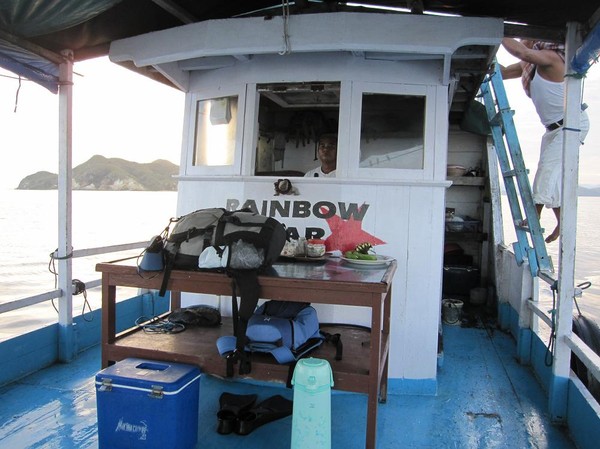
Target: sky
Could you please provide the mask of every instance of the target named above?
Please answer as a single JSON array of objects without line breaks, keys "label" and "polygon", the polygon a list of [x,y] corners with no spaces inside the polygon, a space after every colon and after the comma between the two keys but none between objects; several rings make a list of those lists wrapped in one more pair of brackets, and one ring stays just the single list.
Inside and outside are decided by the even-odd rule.
[{"label": "sky", "polygon": [[[141,163],[164,159],[179,165],[183,129],[184,93],[146,78],[112,63],[106,57],[77,63],[74,68],[73,121],[73,167],[77,166],[97,154],[107,157],[119,157]],[[16,188],[22,178],[38,171],[58,172],[58,96],[29,81],[22,81],[21,89],[11,73],[0,69],[0,148],[4,159],[0,180],[0,189]],[[593,65],[584,81],[584,100],[588,105],[591,128],[585,143],[580,150],[580,185],[600,185],[600,124],[600,101],[600,68]],[[530,99],[525,96],[519,80],[507,80],[505,84],[511,108],[516,111],[514,117],[527,168],[534,174],[539,154],[539,142],[544,130],[538,119]],[[501,49],[498,55],[499,62],[505,66],[517,60]]]},{"label": "sky", "polygon": [[[180,164],[180,155],[184,106],[184,94],[180,91],[144,77],[110,62],[106,57],[74,64],[73,111],[73,168],[97,154],[107,157],[118,157],[137,162],[151,162],[157,159],[166,159],[176,164]],[[0,69],[0,147],[3,157],[0,181],[0,188],[16,188],[22,178],[38,171],[58,172],[58,96],[32,82],[22,81],[15,112],[15,100],[19,84],[17,79],[5,78],[14,74]]]}]

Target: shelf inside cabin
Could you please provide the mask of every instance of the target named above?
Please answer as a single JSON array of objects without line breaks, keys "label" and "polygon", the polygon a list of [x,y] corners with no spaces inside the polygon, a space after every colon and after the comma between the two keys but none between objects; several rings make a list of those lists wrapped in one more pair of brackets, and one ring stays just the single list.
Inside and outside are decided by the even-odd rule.
[{"label": "shelf inside cabin", "polygon": [[476,186],[483,187],[485,184],[486,177],[474,177],[470,176],[450,177],[450,176],[446,178],[448,181],[452,181],[452,186]]}]

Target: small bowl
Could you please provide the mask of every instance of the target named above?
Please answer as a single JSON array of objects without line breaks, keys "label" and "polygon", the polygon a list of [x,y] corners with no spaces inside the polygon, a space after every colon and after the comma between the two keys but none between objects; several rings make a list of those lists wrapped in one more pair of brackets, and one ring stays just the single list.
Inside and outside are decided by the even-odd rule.
[{"label": "small bowl", "polygon": [[446,223],[445,221],[447,231],[454,232],[459,232],[463,231],[464,225],[464,220],[460,217],[454,217],[450,220],[446,220]]},{"label": "small bowl", "polygon": [[447,168],[447,176],[450,177],[458,177],[463,176],[466,174],[467,170],[464,166],[456,165],[448,165]]}]

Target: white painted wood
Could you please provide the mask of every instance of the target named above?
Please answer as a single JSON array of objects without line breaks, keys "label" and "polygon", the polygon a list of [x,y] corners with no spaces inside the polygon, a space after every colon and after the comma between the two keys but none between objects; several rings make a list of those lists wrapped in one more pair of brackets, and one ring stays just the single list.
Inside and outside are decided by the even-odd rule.
[{"label": "white painted wood", "polygon": [[59,343],[59,360],[66,362],[70,361],[74,356],[75,351],[73,338],[72,291],[72,155],[73,79],[73,52],[66,50],[61,53],[66,59],[59,67],[59,133],[58,150],[59,154],[58,199],[58,286],[62,293],[58,303]]},{"label": "white painted wood", "polygon": [[[220,86],[192,94],[188,108],[191,115],[187,125],[185,144],[184,150],[187,154],[184,172],[187,175],[199,175],[203,174],[222,175],[239,175],[241,172],[242,150],[242,145],[244,138],[245,109],[246,97],[246,85],[233,85],[231,86]],[[193,165],[195,146],[196,124],[196,106],[197,102],[213,98],[230,97],[237,96],[237,108],[235,146],[233,163],[231,165],[213,166],[209,166]]]},{"label": "white painted wood", "polygon": [[[362,229],[384,241],[375,251],[397,258],[398,267],[393,286],[391,344],[389,374],[391,378],[436,379],[437,349],[441,307],[444,234],[444,213],[447,196],[446,166],[452,151],[469,161],[481,159],[485,148],[485,139],[448,128],[450,68],[454,51],[465,44],[496,45],[502,36],[502,21],[460,18],[405,17],[392,15],[340,13],[291,17],[289,30],[292,53],[285,56],[277,54],[282,48],[282,19],[247,18],[205,22],[114,43],[110,53],[113,60],[132,60],[138,65],[158,65],[187,92],[183,147],[179,180],[178,216],[203,207],[239,208],[251,200],[261,214],[271,215],[275,202],[303,202],[311,207],[323,200],[341,208],[349,204],[364,205],[369,208],[361,223]],[[272,177],[253,177],[256,160],[255,150],[258,142],[258,83],[311,82],[340,82],[340,101],[337,178],[291,178],[298,195],[275,196]],[[362,92],[423,95],[426,99],[424,169],[361,169],[359,151]],[[195,103],[198,99],[225,96],[234,92],[239,94],[239,110],[244,112],[235,170],[204,170],[191,167],[194,141]],[[320,321],[337,321],[369,325],[371,315],[362,308],[319,306]],[[311,209],[309,216],[274,216],[302,235],[312,228],[330,233],[329,224]],[[517,287],[521,286],[522,267],[514,270]],[[463,204],[477,212],[479,198]],[[228,297],[216,300],[227,314]],[[178,70],[189,74],[189,80],[178,76]],[[453,143],[448,142],[449,133],[455,133]],[[184,296],[184,303],[199,298]],[[458,187],[470,189],[478,193],[479,187]],[[510,279],[505,288],[516,287]]]},{"label": "white painted wood", "polygon": [[434,141],[430,142],[434,149],[433,154],[433,179],[446,179],[446,169],[448,154],[451,143],[449,141],[449,126],[448,113],[450,105],[448,97],[449,92],[447,86],[443,85],[438,85],[430,88],[435,90],[433,97],[435,100],[435,110],[433,114],[433,124],[434,122],[433,132],[428,137]]},{"label": "white painted wood", "polygon": [[574,334],[565,337],[566,343],[573,352],[584,364],[588,370],[594,377],[598,381],[600,381],[600,356],[593,351],[589,346],[576,335]]},{"label": "white painted wood", "polygon": [[179,89],[184,92],[187,92],[189,88],[190,72],[181,68],[177,62],[169,62],[171,63],[158,64],[153,67],[175,85]]},{"label": "white painted wood", "polygon": [[[500,19],[466,18],[429,16],[355,13],[329,13],[325,14],[295,15],[289,17],[289,36],[292,52],[325,52],[336,51],[401,53],[423,55],[451,56],[460,46],[474,44],[495,46],[503,36],[503,24]],[[275,17],[268,20],[261,18],[240,18],[205,21],[116,41],[111,44],[110,59],[115,62],[131,60],[139,67],[207,56],[265,54],[277,54],[284,48],[282,17]]]},{"label": "white painted wood", "polygon": [[409,64],[389,61],[367,60],[355,57],[348,53],[338,52],[334,53],[293,53],[287,56],[271,55],[257,55],[250,60],[237,62],[233,67],[206,71],[196,71],[191,73],[189,92],[203,89],[206,85],[214,86],[224,84],[296,82],[309,81],[359,81],[388,83],[392,82],[397,83],[437,85],[441,82],[441,76],[442,66],[440,61],[416,61]]},{"label": "white painted wood", "polygon": [[[574,277],[576,238],[577,197],[579,154],[579,133],[574,131],[566,131],[567,128],[579,129],[580,106],[582,102],[581,93],[581,78],[565,76],[565,120],[563,146],[563,166],[562,189],[561,218],[561,235],[559,245],[558,293],[556,335],[556,344],[553,371],[554,375],[562,377],[568,377],[570,369],[570,352],[563,337],[571,335],[574,288],[575,282]],[[566,60],[570,61],[578,44],[576,24],[571,23],[567,29],[566,50]]]},{"label": "white painted wood", "polygon": [[349,132],[350,141],[348,167],[348,176],[354,178],[368,178],[373,179],[380,178],[429,179],[433,179],[434,144],[435,140],[434,136],[437,131],[435,127],[435,107],[426,108],[424,126],[424,146],[423,169],[364,168],[359,166],[360,160],[360,149],[362,112],[362,101],[364,93],[374,93],[417,96],[425,98],[426,104],[434,104],[436,100],[435,95],[435,89],[430,86],[426,86],[411,84],[385,83],[353,82],[352,87],[351,122]]},{"label": "white painted wood", "polygon": [[[549,391],[549,408],[554,421],[559,422],[565,422],[567,418],[567,385],[564,379],[569,379],[570,371],[571,352],[566,339],[572,332],[572,318],[574,287],[575,282],[574,277],[576,238],[577,197],[579,152],[579,132],[567,129],[579,129],[580,106],[582,101],[581,94],[581,78],[565,76],[565,122],[562,132],[564,132],[562,166],[561,231],[559,247],[558,293],[556,323],[555,328],[556,338],[552,368],[553,378]],[[565,60],[570,61],[580,42],[576,23],[569,22],[567,28]],[[567,66],[565,75],[569,75],[568,70]]]}]

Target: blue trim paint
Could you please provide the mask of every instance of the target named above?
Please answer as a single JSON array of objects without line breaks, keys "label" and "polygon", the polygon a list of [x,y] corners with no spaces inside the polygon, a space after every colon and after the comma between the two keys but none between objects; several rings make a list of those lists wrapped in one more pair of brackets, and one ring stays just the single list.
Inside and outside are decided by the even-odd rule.
[{"label": "blue trim paint", "polygon": [[[547,397],[551,387],[561,389],[561,396],[558,402],[565,401],[566,405],[566,410],[558,404],[553,406],[548,400],[548,407],[553,423],[560,424],[567,423],[571,437],[579,449],[596,449],[600,440],[600,406],[590,394],[577,377],[571,372],[571,379],[561,378],[554,378],[551,366],[546,366],[550,361],[546,342],[542,341],[537,334],[528,329],[519,329],[520,338],[529,340],[531,366]],[[499,305],[499,323],[503,314],[502,322],[507,324],[507,328],[518,328],[518,313],[507,303]],[[518,345],[525,346],[525,341],[521,341]]]},{"label": "blue trim paint", "polygon": [[72,361],[75,356],[75,351],[74,326],[72,323],[64,325],[59,323],[58,326],[58,358],[60,362],[67,363]]},{"label": "blue trim paint", "polygon": [[567,420],[567,406],[569,383],[569,378],[558,376],[553,376],[550,386],[549,405],[549,409],[551,416],[551,422],[558,424],[564,424]]},{"label": "blue trim paint", "polygon": [[531,356],[532,334],[533,333],[530,329],[522,328],[519,331],[519,336],[517,340],[517,356],[520,363],[527,365],[531,365]]},{"label": "blue trim paint", "polygon": [[508,302],[500,302],[498,305],[498,325],[501,329],[505,330],[509,329],[511,316],[511,312],[512,308]]},{"label": "blue trim paint", "polygon": [[51,366],[58,358],[58,326],[55,324],[8,340],[0,344],[0,365],[2,368],[0,371],[0,385],[4,385],[41,369]]},{"label": "blue trim paint", "polygon": [[[64,343],[60,343],[59,333],[65,330],[60,328],[59,324],[55,323],[8,340],[0,344],[0,386],[4,385],[47,367],[60,360],[59,348]],[[140,316],[146,316],[150,317],[164,313],[169,310],[169,296],[157,299],[151,294],[144,294],[117,303],[117,316],[116,331],[120,332],[132,327]],[[64,334],[70,339],[71,351],[75,355],[86,349],[99,344],[101,333],[101,310],[95,310],[84,315],[75,317],[69,331]]]},{"label": "blue trim paint", "polygon": [[[545,391],[548,392],[550,388],[551,380],[553,375],[551,365],[551,356],[548,352],[547,343],[541,340],[537,334],[534,334],[534,338],[532,340],[532,353],[531,362],[533,370]],[[547,361],[550,365],[550,366],[547,365]]]},{"label": "blue trim paint", "polygon": [[569,383],[568,402],[568,416],[567,421],[570,431],[571,436],[578,448],[585,449],[590,449],[597,448],[600,440],[600,406],[594,399],[577,377],[572,376]]},{"label": "blue trim paint", "polygon": [[388,381],[388,394],[395,395],[424,395],[429,396],[437,394],[437,381],[435,378],[425,379],[414,379],[390,378]]}]

